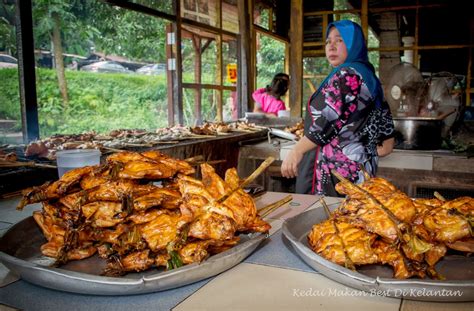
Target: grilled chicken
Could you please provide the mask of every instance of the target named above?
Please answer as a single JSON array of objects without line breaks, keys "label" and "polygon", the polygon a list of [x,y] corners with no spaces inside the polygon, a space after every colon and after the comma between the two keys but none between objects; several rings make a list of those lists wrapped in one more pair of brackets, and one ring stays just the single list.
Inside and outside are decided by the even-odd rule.
[{"label": "grilled chicken", "polygon": [[347,197],[329,219],[319,224],[314,225],[308,236],[309,244],[314,251],[327,259],[350,268],[359,265],[378,263],[391,265],[394,270],[394,277],[401,279],[412,277],[424,278],[427,274],[433,278],[443,278],[435,270],[434,265],[445,256],[449,248],[466,253],[474,252],[474,239],[472,235],[472,228],[474,212],[474,198],[463,197],[450,201],[445,201],[441,198],[412,200],[383,178],[370,178],[360,185],[354,185],[336,173],[333,174],[342,181],[335,186],[339,192],[347,195]]},{"label": "grilled chicken", "polygon": [[[69,172],[56,182],[33,188],[25,192],[20,208],[29,203],[42,202],[44,210],[34,213],[34,218],[48,241],[41,248],[42,254],[55,258],[58,264],[89,257],[96,253],[108,261],[106,275],[114,276],[133,271],[143,271],[152,267],[164,266],[169,270],[183,265],[201,261],[209,256],[230,248],[238,243],[238,232],[267,232],[270,228],[269,224],[258,217],[255,205],[251,197],[239,188],[240,179],[235,169],[227,172],[225,180],[218,176],[210,165],[203,164],[201,168],[203,179],[199,180],[187,175],[194,173],[194,168],[186,162],[172,158],[157,151],[150,151],[142,153],[123,152],[110,155],[102,166],[81,168]],[[149,180],[161,180],[160,186],[152,185]],[[227,200],[218,200],[229,193]]]}]

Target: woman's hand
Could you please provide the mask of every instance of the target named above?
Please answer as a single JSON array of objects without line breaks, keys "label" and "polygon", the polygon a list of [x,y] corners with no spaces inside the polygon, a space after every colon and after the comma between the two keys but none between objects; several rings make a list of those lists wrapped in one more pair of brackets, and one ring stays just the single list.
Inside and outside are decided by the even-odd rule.
[{"label": "woman's hand", "polygon": [[297,150],[293,149],[294,150],[291,150],[287,156],[283,161],[282,165],[281,166],[281,172],[283,177],[289,178],[293,178],[297,176],[298,174],[298,165],[302,159],[304,155]]},{"label": "woman's hand", "polygon": [[283,177],[292,178],[298,176],[298,166],[302,159],[304,154],[310,150],[314,149],[317,145],[310,140],[304,135],[301,139],[294,147],[283,161],[281,168],[281,172]]}]

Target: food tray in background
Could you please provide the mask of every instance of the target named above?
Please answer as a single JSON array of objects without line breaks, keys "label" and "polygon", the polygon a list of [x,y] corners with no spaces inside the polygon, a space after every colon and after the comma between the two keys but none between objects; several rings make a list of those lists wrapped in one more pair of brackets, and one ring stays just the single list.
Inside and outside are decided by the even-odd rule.
[{"label": "food tray in background", "polygon": [[249,255],[266,239],[267,235],[259,233],[247,234],[240,234],[240,243],[228,250],[210,257],[202,262],[190,264],[170,271],[165,271],[161,269],[151,269],[138,273],[129,273],[121,277],[106,277],[100,275],[106,264],[105,260],[101,259],[96,255],[89,258],[77,261],[72,261],[59,268],[50,267],[54,260],[43,255],[40,251],[40,247],[46,240],[33,218],[29,217],[15,225],[0,239],[0,260],[6,267],[26,281],[48,288],[69,292],[94,295],[129,295],[155,292],[179,287],[212,277],[234,266],[242,261]]},{"label": "food tray in background", "polygon": [[[316,271],[337,282],[359,290],[366,291],[368,296],[374,295],[425,301],[474,301],[474,257],[469,257],[457,255],[448,255],[436,264],[436,270],[442,275],[446,277],[445,281],[426,279],[396,279],[392,277],[393,271],[390,266],[375,265],[359,266],[356,272],[336,264],[315,253],[308,245],[307,236],[314,224],[323,222],[328,218],[323,207],[319,207],[302,213],[285,221],[282,227],[283,235],[287,238],[299,257]],[[338,204],[329,205],[331,211],[337,208]]]},{"label": "food tray in background", "polygon": [[275,136],[286,139],[292,141],[297,141],[297,137],[296,135],[285,131],[280,129],[273,128],[269,128],[269,133]]}]

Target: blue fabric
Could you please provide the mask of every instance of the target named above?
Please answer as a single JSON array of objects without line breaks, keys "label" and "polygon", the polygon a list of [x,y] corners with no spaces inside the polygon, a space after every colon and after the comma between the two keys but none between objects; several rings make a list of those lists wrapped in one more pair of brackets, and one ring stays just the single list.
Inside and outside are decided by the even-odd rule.
[{"label": "blue fabric", "polygon": [[365,42],[364,36],[361,27],[357,24],[348,20],[341,20],[329,24],[326,31],[326,37],[328,37],[330,29],[333,27],[337,28],[347,48],[348,55],[344,63],[335,68],[331,72],[320,85],[317,91],[313,96],[316,96],[322,88],[331,78],[337,71],[344,67],[351,67],[361,74],[363,79],[372,95],[375,99],[375,103],[377,108],[381,107],[383,99],[383,91],[379,79],[376,77],[374,68],[368,59],[368,51]]}]

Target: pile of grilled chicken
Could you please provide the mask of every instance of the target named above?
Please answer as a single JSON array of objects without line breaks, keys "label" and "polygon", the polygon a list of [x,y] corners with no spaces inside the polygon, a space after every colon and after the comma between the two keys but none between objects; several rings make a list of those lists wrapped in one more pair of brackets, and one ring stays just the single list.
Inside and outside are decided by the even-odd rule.
[{"label": "pile of grilled chicken", "polygon": [[474,223],[474,199],[469,197],[461,197],[448,202],[442,198],[424,199],[411,199],[386,180],[381,178],[372,178],[357,186],[339,176],[342,181],[336,185],[337,191],[347,196],[340,206],[332,213],[329,219],[314,226],[308,236],[309,245],[316,253],[337,264],[353,269],[358,265],[377,264],[387,264],[393,267],[395,278],[402,279],[413,277],[423,278],[427,275],[436,279],[445,278],[435,271],[435,264],[451,249],[467,253],[474,253],[474,240],[472,230]]},{"label": "pile of grilled chicken", "polygon": [[221,252],[237,244],[239,232],[267,232],[271,226],[258,216],[253,199],[239,187],[240,180],[235,169],[226,170],[225,181],[219,177],[211,166],[205,163],[201,165],[202,181],[190,176],[196,171],[188,162],[172,158],[157,151],[148,151],[143,153],[123,152],[110,155],[102,165],[75,169],[66,173],[57,181],[27,190],[18,208],[22,209],[27,204],[41,202],[43,207],[41,211],[34,212],[33,216],[48,242],[40,247],[43,254],[56,259],[59,265],[69,261],[87,258],[97,253],[100,257],[109,260],[105,275],[121,275],[129,271],[142,271],[154,267],[164,266],[171,269],[187,264],[201,261],[213,254]]}]

